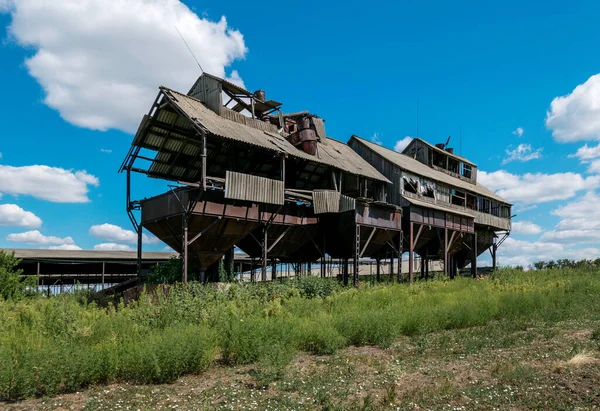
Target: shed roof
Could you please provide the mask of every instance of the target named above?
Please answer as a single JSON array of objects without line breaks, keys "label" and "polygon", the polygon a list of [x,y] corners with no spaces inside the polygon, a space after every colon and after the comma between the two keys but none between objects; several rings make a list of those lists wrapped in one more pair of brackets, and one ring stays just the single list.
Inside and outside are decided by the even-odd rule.
[{"label": "shed roof", "polygon": [[407,201],[414,205],[418,206],[446,212],[451,213],[465,217],[472,218],[474,219],[475,217],[467,212],[463,212],[439,203],[432,203],[412,198],[413,197],[402,197]]},{"label": "shed roof", "polygon": [[[41,249],[2,248],[0,248],[0,252],[5,252],[9,254],[14,253],[15,257],[20,259],[53,260],[84,260],[107,261],[111,260],[122,261],[126,260],[135,262],[137,259],[137,251],[111,251],[89,250],[63,250]],[[177,257],[179,254],[167,252],[142,252],[142,259],[148,261],[155,261],[168,260],[173,257]]]},{"label": "shed roof", "polygon": [[382,157],[402,169],[420,176],[444,183],[448,185],[475,193],[486,197],[491,198],[506,204],[510,204],[508,201],[496,194],[479,183],[474,184],[455,177],[450,176],[442,172],[436,170],[428,166],[409,156],[353,135],[351,138],[356,140]]},{"label": "shed roof", "polygon": [[417,141],[421,142],[426,145],[431,149],[440,153],[459,160],[463,162],[476,167],[477,165],[464,157],[458,155],[439,148],[432,144],[422,139],[418,138],[414,138],[407,146],[403,151],[404,154],[412,144]]},{"label": "shed roof", "polygon": [[[232,121],[221,116],[206,107],[198,100],[162,86],[161,90],[169,101],[186,117],[197,127],[205,130],[214,135],[286,154],[292,157],[323,164],[342,170],[351,174],[389,183],[391,182],[348,146],[341,142],[328,138],[328,145],[319,144],[317,155],[313,156],[302,151],[293,146],[285,137],[275,132],[262,130]],[[139,141],[135,143],[143,145],[144,141]]]}]

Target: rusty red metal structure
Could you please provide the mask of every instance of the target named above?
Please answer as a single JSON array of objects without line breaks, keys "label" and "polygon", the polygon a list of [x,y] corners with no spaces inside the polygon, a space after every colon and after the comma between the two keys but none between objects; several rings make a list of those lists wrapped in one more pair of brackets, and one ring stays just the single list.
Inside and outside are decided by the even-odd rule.
[{"label": "rusty red metal structure", "polygon": [[[261,262],[261,279],[266,280],[269,266],[276,267],[277,262],[311,263],[321,260],[321,272],[324,276],[326,256],[342,260],[346,263],[343,279],[347,285],[349,278],[348,262],[352,261],[354,285],[358,280],[358,264],[361,257],[402,259],[402,208],[384,201],[391,182],[347,145],[326,136],[323,119],[307,112],[283,114],[280,109],[281,103],[267,99],[264,91],[251,92],[210,74],[203,74],[186,95],[162,86],[149,112],[143,119],[120,170],[127,174],[127,211],[138,234],[138,251],[142,248],[142,227],[148,230],[179,253],[183,261],[183,281],[193,277],[203,281],[211,279],[217,262],[236,247]],[[131,172],[176,183],[163,194],[142,200],[131,200]],[[401,266],[398,262],[397,274],[400,279]],[[133,213],[140,210],[139,220]]]}]

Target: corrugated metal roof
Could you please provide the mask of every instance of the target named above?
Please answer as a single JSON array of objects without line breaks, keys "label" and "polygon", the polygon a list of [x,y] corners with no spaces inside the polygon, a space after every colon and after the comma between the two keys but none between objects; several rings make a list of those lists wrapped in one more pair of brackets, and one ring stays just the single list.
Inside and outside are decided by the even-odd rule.
[{"label": "corrugated metal roof", "polygon": [[235,140],[240,142],[257,146],[266,149],[288,154],[290,156],[318,163],[325,164],[352,174],[390,183],[390,181],[345,144],[330,138],[327,145],[319,144],[317,155],[313,156],[298,149],[288,142],[286,138],[276,133],[261,130],[223,118],[206,107],[198,100],[164,87],[160,87],[168,99],[186,116],[198,126],[204,128],[212,134],[223,138]]},{"label": "corrugated metal roof", "polygon": [[403,154],[414,141],[419,141],[423,143],[432,149],[447,156],[455,158],[463,162],[473,166],[477,166],[476,164],[465,158],[459,155],[453,153],[449,153],[448,151],[441,149],[430,143],[422,139],[418,138],[414,138],[407,146],[403,151]]},{"label": "corrugated metal roof", "polygon": [[443,205],[439,203],[432,203],[416,199],[409,197],[403,197],[404,199],[414,205],[426,208],[429,208],[454,214],[462,216],[471,218],[475,218],[475,216],[470,214],[466,212],[462,212],[452,208]]},{"label": "corrugated metal roof", "polygon": [[[86,260],[133,260],[137,260],[137,251],[110,251],[88,250],[61,250],[39,249],[0,248],[0,252],[5,252],[10,254],[14,252],[15,256],[20,259],[53,259]],[[167,260],[173,257],[177,257],[178,254],[166,252],[143,252],[142,257],[143,260]]]},{"label": "corrugated metal roof", "polygon": [[511,204],[506,200],[499,196],[479,183],[473,184],[438,171],[408,156],[364,139],[354,135],[350,139],[355,139],[384,158],[388,161],[396,165],[402,169],[420,176],[444,183],[450,186],[465,190],[491,198],[506,204]]}]

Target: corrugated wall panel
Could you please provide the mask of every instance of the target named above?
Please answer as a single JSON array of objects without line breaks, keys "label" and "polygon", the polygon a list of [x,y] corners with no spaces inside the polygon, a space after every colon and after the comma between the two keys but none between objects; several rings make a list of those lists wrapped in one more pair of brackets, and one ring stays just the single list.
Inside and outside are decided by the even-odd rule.
[{"label": "corrugated wall panel", "polygon": [[225,194],[225,198],[241,200],[262,203],[284,205],[284,185],[283,181],[277,180],[246,174],[226,171]]},{"label": "corrugated wall panel", "polygon": [[331,213],[335,213],[339,212],[340,208],[341,195],[339,192],[332,190],[314,190],[313,193],[313,205],[315,214]]}]

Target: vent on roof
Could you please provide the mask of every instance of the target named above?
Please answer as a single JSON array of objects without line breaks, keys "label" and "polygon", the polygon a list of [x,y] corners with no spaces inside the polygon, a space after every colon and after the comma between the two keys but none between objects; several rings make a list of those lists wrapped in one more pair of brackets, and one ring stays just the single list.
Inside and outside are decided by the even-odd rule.
[{"label": "vent on roof", "polygon": [[310,114],[305,113],[296,118],[295,124],[290,125],[289,130],[290,134],[288,138],[293,145],[299,149],[311,155],[316,155],[317,151],[317,143],[318,139],[316,129],[313,118]]},{"label": "vent on roof", "polygon": [[446,148],[446,151],[451,154],[454,154],[454,148]]}]

